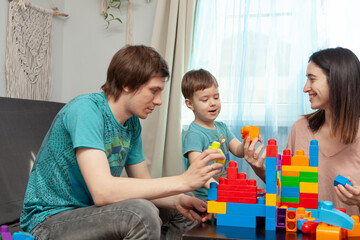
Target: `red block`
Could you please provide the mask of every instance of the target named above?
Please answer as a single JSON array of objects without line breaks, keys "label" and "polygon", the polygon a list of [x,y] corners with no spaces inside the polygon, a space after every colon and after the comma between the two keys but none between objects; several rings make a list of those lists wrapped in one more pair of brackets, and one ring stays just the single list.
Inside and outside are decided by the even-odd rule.
[{"label": "red block", "polygon": [[278,148],[276,144],[276,140],[274,139],[269,139],[268,142],[268,144],[266,148],[266,157],[276,157],[277,159],[278,155]]},{"label": "red block", "polygon": [[299,206],[302,207],[310,209],[318,209],[318,198],[314,199],[300,198],[300,201]]},{"label": "red block", "polygon": [[283,150],[282,160],[281,164],[284,165],[291,165],[291,151],[288,149],[284,149],[286,150]]},{"label": "red block", "polygon": [[289,208],[298,208],[299,207],[299,203],[289,203],[283,202],[282,201],[281,206],[287,206]]},{"label": "red block", "polygon": [[304,198],[313,199],[318,198],[318,194],[316,193],[300,193],[300,199]]},{"label": "red block", "polygon": [[319,223],[317,222],[309,221],[307,222],[306,222],[302,225],[301,230],[303,233],[307,233],[314,234],[316,233],[316,229]]}]

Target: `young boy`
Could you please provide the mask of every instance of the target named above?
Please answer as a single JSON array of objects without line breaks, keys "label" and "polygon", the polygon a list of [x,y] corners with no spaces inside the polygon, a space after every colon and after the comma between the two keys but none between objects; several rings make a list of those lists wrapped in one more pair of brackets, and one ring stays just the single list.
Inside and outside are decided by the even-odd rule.
[{"label": "young boy", "polygon": [[265,177],[265,167],[263,164],[266,155],[265,150],[260,158],[260,153],[264,146],[262,145],[255,149],[255,146],[259,139],[255,138],[250,145],[250,138],[246,139],[245,143],[241,143],[229,130],[223,122],[215,121],[221,110],[221,104],[218,89],[218,84],[214,76],[209,72],[202,69],[189,71],[185,74],[182,80],[182,92],[185,99],[185,103],[188,108],[194,112],[195,119],[190,125],[188,130],[185,134],[183,140],[183,154],[187,161],[187,168],[193,163],[194,159],[211,145],[214,140],[220,142],[220,148],[225,155],[226,159],[223,169],[219,174],[213,176],[205,185],[194,192],[197,197],[207,201],[207,194],[211,182],[215,182],[221,177],[226,177],[226,170],[229,160],[229,151],[236,156],[240,158],[244,158],[250,165],[258,176],[264,181]]}]

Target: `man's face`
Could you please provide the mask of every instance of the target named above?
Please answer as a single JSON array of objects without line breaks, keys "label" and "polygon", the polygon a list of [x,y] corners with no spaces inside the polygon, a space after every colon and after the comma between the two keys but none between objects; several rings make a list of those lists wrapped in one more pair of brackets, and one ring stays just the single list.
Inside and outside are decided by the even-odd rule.
[{"label": "man's face", "polygon": [[142,119],[146,119],[148,115],[155,109],[155,106],[160,106],[162,102],[161,99],[161,93],[164,88],[165,77],[153,77],[145,84],[141,88],[134,92],[132,92],[127,106],[127,110],[136,116]]}]

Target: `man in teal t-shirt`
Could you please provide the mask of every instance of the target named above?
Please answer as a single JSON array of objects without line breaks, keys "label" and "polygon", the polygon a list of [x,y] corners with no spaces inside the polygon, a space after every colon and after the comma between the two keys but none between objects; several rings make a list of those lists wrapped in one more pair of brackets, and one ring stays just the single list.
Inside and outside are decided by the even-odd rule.
[{"label": "man in teal t-shirt", "polygon": [[[26,192],[20,221],[21,227],[39,239],[160,239],[161,225],[167,222],[169,227],[167,237],[174,239],[180,238],[181,234],[195,224],[194,220],[205,221],[209,219],[209,214],[198,215],[206,212],[206,203],[182,193],[195,190],[220,171],[222,164],[207,165],[214,159],[223,158],[217,150],[205,151],[197,160],[197,164],[180,176],[151,179],[145,160],[142,146],[140,118],[146,119],[156,106],[161,105],[161,93],[164,88],[164,83],[169,74],[166,62],[154,49],[143,46],[126,46],[115,54],[108,68],[107,81],[102,87],[103,92],[78,96],[67,104],[56,116],[44,140],[33,167]],[[120,177],[124,166],[128,177]]]}]

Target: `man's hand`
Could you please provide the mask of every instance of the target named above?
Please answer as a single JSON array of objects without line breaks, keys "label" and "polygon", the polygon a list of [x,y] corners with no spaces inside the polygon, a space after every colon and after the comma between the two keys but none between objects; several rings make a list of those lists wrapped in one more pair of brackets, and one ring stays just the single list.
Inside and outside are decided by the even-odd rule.
[{"label": "man's hand", "polygon": [[221,154],[219,150],[212,149],[208,149],[203,152],[194,159],[185,173],[180,176],[183,181],[192,191],[197,189],[201,187],[211,178],[216,174],[220,173],[220,170],[224,165],[216,162],[209,165],[211,161],[225,159],[225,156]]},{"label": "man's hand", "polygon": [[349,177],[347,177],[349,180],[353,185],[353,186],[346,184],[345,187],[340,184],[339,185],[334,187],[339,200],[349,205],[358,205],[356,206],[360,207],[360,188],[358,184],[353,180]]},{"label": "man's hand", "polygon": [[250,165],[256,174],[265,182],[265,167],[264,163],[266,156],[266,151],[265,149],[261,155],[261,152],[265,145],[261,144],[258,148],[254,148],[258,142],[262,142],[262,139],[257,137],[250,143],[250,137],[248,137],[245,142],[244,147],[244,158]]},{"label": "man's hand", "polygon": [[211,219],[212,215],[211,213],[207,213],[207,203],[204,201],[197,198],[186,195],[185,196],[184,194],[179,196],[178,200],[180,200],[175,204],[176,208],[183,216],[192,221],[198,220],[196,221],[204,222]]}]

